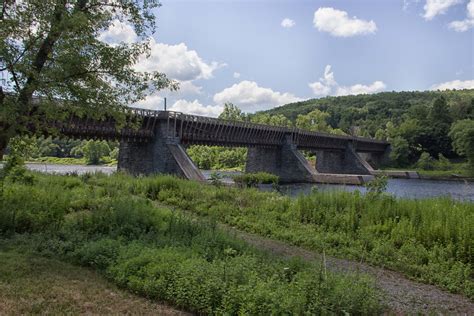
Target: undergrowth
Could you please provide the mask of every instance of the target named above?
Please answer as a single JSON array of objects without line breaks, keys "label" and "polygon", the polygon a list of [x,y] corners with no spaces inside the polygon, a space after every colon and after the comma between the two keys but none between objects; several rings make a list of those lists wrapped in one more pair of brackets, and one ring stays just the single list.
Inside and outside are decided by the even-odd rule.
[{"label": "undergrowth", "polygon": [[345,258],[361,260],[402,272],[411,278],[438,285],[452,292],[461,293],[474,299],[473,255],[474,241],[474,204],[445,198],[435,198],[419,200],[401,199],[380,193],[366,195],[339,191],[316,191],[308,195],[291,198],[275,193],[266,193],[253,189],[242,189],[208,186],[167,176],[135,179],[121,174],[110,177],[101,176],[91,178],[89,183],[100,186],[105,190],[121,190],[162,202],[168,205],[221,221],[243,230],[289,242],[299,246]]},{"label": "undergrowth", "polygon": [[[29,183],[6,180],[0,210],[0,245],[32,251],[40,256],[52,257],[95,269],[120,286],[151,299],[168,302],[184,309],[201,314],[372,314],[382,312],[379,295],[374,287],[373,281],[362,275],[333,274],[328,272],[319,263],[311,264],[294,259],[282,260],[260,252],[217,228],[212,217],[204,221],[192,220],[169,209],[155,207],[149,198],[162,200],[172,205],[181,206],[183,197],[195,202],[201,211],[205,208],[199,196],[201,191],[213,201],[230,201],[228,212],[236,211],[235,202],[250,208],[249,200],[233,190],[223,189],[214,190],[209,187],[168,177],[134,179],[120,175],[109,177],[101,175],[65,176],[35,174],[35,182]],[[208,209],[216,215],[223,202]],[[256,198],[256,191],[251,190],[250,199]],[[275,195],[259,195],[266,198],[279,198]]]}]

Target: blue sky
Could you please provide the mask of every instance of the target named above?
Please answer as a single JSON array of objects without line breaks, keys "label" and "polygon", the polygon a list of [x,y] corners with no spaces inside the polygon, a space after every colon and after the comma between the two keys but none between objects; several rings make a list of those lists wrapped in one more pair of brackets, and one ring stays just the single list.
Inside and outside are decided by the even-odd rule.
[{"label": "blue sky", "polygon": [[[162,98],[166,96],[170,107],[175,110],[215,116],[219,113],[224,102],[232,102],[248,112],[266,109],[294,101],[330,95],[341,95],[390,91],[460,88],[474,88],[474,33],[474,0],[271,0],[250,1],[246,0],[221,1],[162,0],[162,6],[156,12],[158,30],[153,36],[151,59],[140,61],[139,69],[156,69],[181,82],[181,90],[177,92],[160,91],[141,102],[140,106],[157,109],[162,109]],[[125,38],[130,31],[122,25],[116,25],[116,30],[110,30],[103,37],[110,41]]]}]

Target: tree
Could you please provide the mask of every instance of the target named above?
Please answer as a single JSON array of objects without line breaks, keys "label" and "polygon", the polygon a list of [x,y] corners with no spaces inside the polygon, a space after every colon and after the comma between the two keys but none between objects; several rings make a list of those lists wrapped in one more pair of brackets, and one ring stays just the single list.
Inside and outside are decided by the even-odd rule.
[{"label": "tree", "polygon": [[431,130],[427,138],[425,136],[425,144],[423,146],[433,157],[440,153],[448,157],[452,152],[451,140],[448,135],[452,121],[448,105],[444,96],[439,96],[434,102],[429,114],[429,120],[428,122]]},{"label": "tree", "polygon": [[398,166],[405,166],[410,163],[409,162],[410,149],[407,140],[399,136],[396,137],[392,139],[391,140],[391,148],[390,157],[391,161],[395,162]]},{"label": "tree", "polygon": [[460,155],[464,156],[468,159],[469,167],[472,173],[474,173],[474,120],[470,119],[462,120],[456,122],[451,128],[449,135],[453,141],[453,147],[456,152]]},{"label": "tree", "polygon": [[416,164],[417,167],[422,169],[425,170],[433,170],[434,164],[433,159],[430,155],[430,154],[426,152],[422,152]]},{"label": "tree", "polygon": [[224,109],[222,113],[220,114],[218,118],[220,119],[241,121],[245,119],[245,114],[235,105],[229,102],[224,104]]},{"label": "tree", "polygon": [[[159,6],[158,0],[137,1],[129,0],[112,1],[92,0],[13,0],[2,2],[0,37],[0,71],[8,73],[9,86],[2,86],[0,90],[0,159],[11,137],[20,134],[29,134],[46,129],[51,132],[50,121],[64,119],[71,115],[101,118],[107,115],[113,115],[119,123],[124,121],[124,108],[144,98],[151,90],[169,87],[174,90],[177,85],[160,72],[138,72],[133,68],[140,56],[144,56],[150,50],[148,36],[155,31],[155,18],[152,10]],[[139,41],[131,44],[123,43],[112,45],[99,40],[99,33],[120,20],[133,28]]]},{"label": "tree", "polygon": [[307,130],[313,131],[330,132],[330,127],[327,122],[330,115],[327,113],[317,109],[312,111],[305,115],[299,114],[296,120],[296,127]]},{"label": "tree", "polygon": [[83,154],[86,159],[87,164],[93,164],[95,165],[100,163],[102,157],[108,156],[110,153],[110,149],[106,141],[99,141],[89,140],[83,145],[82,150]]},{"label": "tree", "polygon": [[252,122],[262,124],[277,126],[290,127],[292,126],[292,123],[288,118],[281,114],[275,115],[271,115],[264,113],[258,113],[256,114],[251,116],[250,118]]}]

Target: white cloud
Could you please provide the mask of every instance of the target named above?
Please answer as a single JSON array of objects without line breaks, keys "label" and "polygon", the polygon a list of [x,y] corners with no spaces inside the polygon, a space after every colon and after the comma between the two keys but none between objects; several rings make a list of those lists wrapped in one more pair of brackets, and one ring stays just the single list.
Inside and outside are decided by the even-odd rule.
[{"label": "white cloud", "polygon": [[426,20],[432,20],[435,16],[446,13],[447,10],[452,6],[460,3],[464,0],[426,0],[424,7],[425,12],[423,16]]},{"label": "white cloud", "polygon": [[459,21],[455,21],[451,22],[448,26],[458,32],[464,32],[466,31],[472,27],[474,27],[474,0],[471,0],[467,5],[467,18],[463,20]]},{"label": "white cloud", "polygon": [[347,12],[328,7],[324,7],[318,9],[314,14],[314,20],[313,18],[314,27],[321,31],[327,32],[334,36],[341,37],[348,37],[375,33],[377,29],[375,22],[362,20],[355,17],[349,17]]},{"label": "white cloud", "polygon": [[386,89],[386,85],[381,81],[376,81],[369,85],[357,84],[350,86],[347,87],[343,86],[337,88],[336,95],[338,96],[349,95],[370,94],[380,92]]},{"label": "white cloud", "polygon": [[285,28],[289,28],[293,27],[296,23],[291,19],[287,18],[284,18],[281,23],[281,26]]},{"label": "white cloud", "polygon": [[250,81],[241,81],[241,82],[223,90],[220,92],[215,94],[213,99],[216,104],[223,104],[226,102],[231,102],[238,106],[243,110],[249,112],[260,110],[268,109],[276,106],[298,101],[301,99],[289,93],[282,93],[271,90],[273,89],[260,87],[256,82]]},{"label": "white cloud", "polygon": [[137,41],[137,36],[133,28],[130,24],[116,20],[114,20],[108,28],[108,29],[100,33],[98,37],[99,40],[112,45],[123,43],[129,44]]},{"label": "white cloud", "polygon": [[[192,94],[201,94],[202,87],[194,85],[192,81],[199,79],[209,79],[213,77],[214,71],[227,65],[215,61],[208,63],[203,60],[195,50],[191,50],[183,43],[172,45],[157,42],[150,36],[150,50],[149,55],[141,55],[134,67],[136,71],[158,71],[164,73],[170,78],[176,80],[180,83],[180,87],[179,91],[173,93],[182,97]],[[137,41],[138,37],[130,24],[115,20],[106,31],[99,34],[98,39],[112,45],[120,43],[132,43]]]},{"label": "white cloud", "polygon": [[240,78],[241,74],[237,72],[234,72],[233,75],[233,77],[237,79]]},{"label": "white cloud", "polygon": [[167,89],[158,91],[148,96],[144,99],[134,104],[133,107],[157,110],[162,110],[164,107],[164,98],[166,97],[168,101],[173,100],[189,98],[195,97],[203,94],[201,86],[196,86],[193,82],[189,81],[185,81],[183,82],[179,82],[180,89],[176,91],[172,91]]},{"label": "white cloud", "polygon": [[315,95],[320,96],[335,95],[340,96],[345,95],[368,94],[374,93],[382,91],[386,89],[386,85],[381,81],[376,81],[369,85],[357,84],[349,86],[341,86],[337,83],[335,79],[334,74],[331,70],[331,65],[327,65],[324,72],[324,76],[317,81],[312,83],[308,84],[311,89]]},{"label": "white cloud", "polygon": [[199,95],[203,94],[202,90],[202,86],[195,85],[192,81],[180,81],[179,84],[179,90],[175,91],[168,91],[167,95],[181,98],[186,97],[192,96]]},{"label": "white cloud", "polygon": [[325,85],[320,82],[313,82],[315,83],[310,83],[308,84],[309,86],[312,90],[314,94],[318,96],[322,96],[329,95],[331,91],[331,87]]},{"label": "white cloud", "polygon": [[324,73],[324,77],[319,79],[324,83],[324,84],[330,86],[337,85],[337,82],[335,81],[334,74],[331,70],[331,65],[326,65]]},{"label": "white cloud", "polygon": [[312,90],[314,94],[320,96],[329,95],[333,86],[337,85],[337,82],[335,81],[333,72],[331,70],[331,65],[328,65],[325,67],[324,76],[318,80],[320,81],[318,82],[309,83],[309,86]]},{"label": "white cloud", "polygon": [[215,106],[209,105],[205,106],[201,104],[197,99],[191,102],[186,100],[180,99],[173,104],[170,108],[171,111],[184,112],[182,113],[190,114],[206,116],[217,117],[223,110],[223,106]]},{"label": "white cloud", "polygon": [[163,110],[164,106],[164,98],[161,96],[157,94],[153,94],[149,95],[144,99],[131,106],[133,107],[146,109],[155,110]]},{"label": "white cloud", "polygon": [[455,81],[451,81],[433,85],[430,90],[447,90],[458,89],[456,90],[465,89],[474,89],[474,80],[467,80],[463,81],[459,80],[453,80]]},{"label": "white cloud", "polygon": [[449,24],[449,28],[453,29],[458,32],[464,32],[474,26],[474,19],[470,20],[471,19],[464,19],[466,20],[458,21],[454,21]]},{"label": "white cloud", "polygon": [[159,71],[164,73],[170,78],[182,81],[187,81],[199,79],[208,79],[213,77],[213,72],[217,69],[225,66],[225,64],[216,62],[207,63],[199,56],[195,50],[191,50],[183,43],[172,45],[162,43],[158,43],[151,37],[150,42],[151,51],[149,56],[142,56],[135,67],[136,70],[141,71]]}]

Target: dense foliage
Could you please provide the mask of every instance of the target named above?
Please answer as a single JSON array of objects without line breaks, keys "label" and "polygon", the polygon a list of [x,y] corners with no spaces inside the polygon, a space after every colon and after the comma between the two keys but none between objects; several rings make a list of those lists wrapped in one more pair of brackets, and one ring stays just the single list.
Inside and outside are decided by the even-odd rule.
[{"label": "dense foliage", "polygon": [[169,177],[145,178],[141,180],[123,176],[86,175],[82,176],[48,176],[35,174],[35,183],[29,185],[7,179],[8,184],[4,189],[0,206],[0,237],[4,243],[35,251],[40,255],[50,256],[95,269],[120,286],[149,298],[167,302],[187,310],[203,314],[249,314],[253,315],[286,314],[377,314],[381,312],[379,297],[372,281],[363,276],[329,273],[320,263],[310,264],[295,260],[283,260],[261,253],[217,228],[214,221],[191,220],[186,214],[153,204],[147,197],[155,198],[163,193],[178,190],[185,182]]},{"label": "dense foliage", "polygon": [[[437,170],[442,171],[447,169],[443,158],[451,159],[468,158],[466,150],[459,150],[459,144],[464,144],[473,138],[466,132],[450,132],[458,122],[463,122],[463,127],[474,119],[474,90],[461,90],[459,91],[399,92],[386,92],[377,94],[320,98],[294,103],[255,114],[245,114],[236,106],[232,104],[226,104],[220,118],[236,120],[242,120],[265,124],[295,127],[308,130],[367,137],[388,140],[392,145],[391,157],[392,161],[392,167],[418,167],[417,162],[424,152],[423,160],[429,159],[437,162],[428,167],[429,170]],[[215,148],[211,157],[205,164],[209,166],[220,166],[221,152],[231,164],[225,164],[223,168],[241,167],[236,161],[246,152],[242,151],[225,150]],[[191,151],[191,158],[203,156]],[[458,127],[456,131],[460,131],[464,128]],[[442,168],[437,167],[444,164]]]},{"label": "dense foliage", "polygon": [[453,148],[459,155],[463,155],[467,157],[469,163],[469,167],[473,175],[474,173],[474,119],[466,119],[457,121],[451,128],[450,135],[453,140]]},{"label": "dense foliage", "polygon": [[[155,9],[160,6],[158,0],[136,1],[127,0],[115,1],[87,0],[25,0],[2,1],[0,37],[0,71],[5,72],[8,83],[0,87],[0,155],[1,157],[11,137],[22,134],[40,131],[54,132],[52,121],[63,120],[71,115],[99,118],[112,115],[120,122],[124,121],[124,111],[129,105],[142,99],[153,90],[176,86],[164,74],[154,71],[139,71],[134,67],[141,56],[145,56],[150,50],[149,37],[155,30]],[[125,23],[133,29],[137,36],[136,43],[108,43],[100,39],[100,34],[119,21]]]},{"label": "dense foliage", "polygon": [[459,202],[446,198],[438,198],[419,200],[399,199],[379,193],[384,181],[374,187],[373,194],[366,195],[344,192],[314,192],[307,196],[301,196],[294,199],[274,193],[265,193],[252,189],[237,189],[225,187],[208,186],[193,182],[171,178],[151,178],[133,179],[117,175],[110,178],[95,178],[92,183],[110,189],[115,188],[143,195],[179,209],[188,210],[200,215],[210,217],[247,231],[289,242],[293,244],[342,257],[361,260],[400,271],[416,279],[436,284],[451,291],[461,293],[474,298],[473,263],[472,253],[474,238],[474,203]]},{"label": "dense foliage", "polygon": [[198,168],[205,170],[215,170],[234,169],[243,170],[246,162],[247,148],[230,148],[215,146],[209,146],[195,145],[189,147],[186,151]]},{"label": "dense foliage", "polygon": [[[461,90],[457,91],[398,92],[386,92],[377,94],[320,98],[289,104],[256,115],[283,115],[296,122],[301,119],[301,115],[311,115],[316,117],[315,121],[320,122],[318,129],[323,131],[327,130],[326,123],[329,128],[340,130],[350,135],[372,137],[389,140],[392,144],[392,158],[394,163],[399,166],[405,166],[416,163],[422,152],[427,152],[432,158],[437,159],[440,154],[449,158],[456,158],[459,151],[454,151],[452,140],[449,135],[450,127],[459,120],[474,120],[474,90]],[[466,134],[463,139],[468,139]]]},{"label": "dense foliage", "polygon": [[118,142],[114,141],[88,140],[77,140],[65,138],[60,138],[42,137],[16,137],[12,138],[6,152],[8,154],[12,151],[20,151],[17,154],[27,161],[34,161],[56,163],[96,164],[107,163],[114,163],[118,158]]}]

